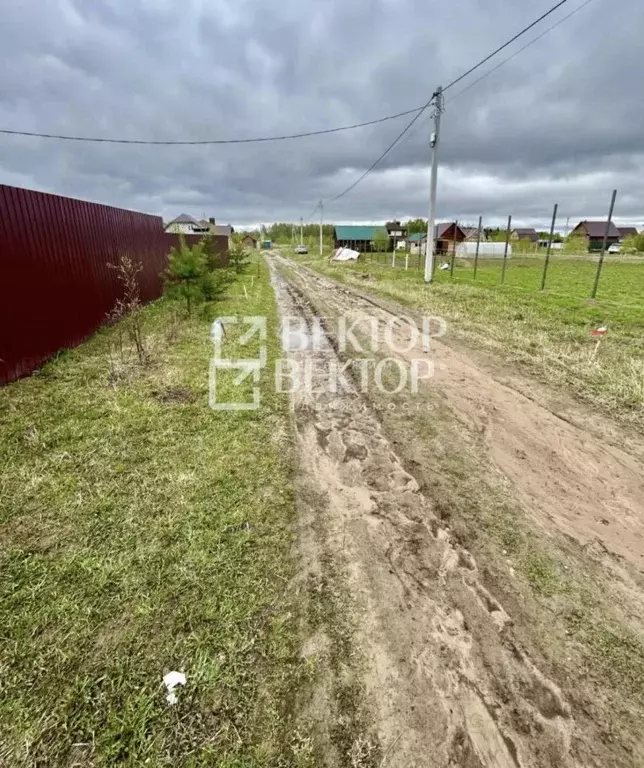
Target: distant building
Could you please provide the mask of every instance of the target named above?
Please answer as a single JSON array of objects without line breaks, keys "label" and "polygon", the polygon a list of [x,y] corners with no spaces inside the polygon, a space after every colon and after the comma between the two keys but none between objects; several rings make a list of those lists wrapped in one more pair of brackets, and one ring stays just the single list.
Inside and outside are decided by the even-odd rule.
[{"label": "distant building", "polygon": [[167,225],[165,229],[166,233],[193,235],[209,235],[227,238],[229,247],[230,247],[234,230],[231,225],[217,225],[215,218],[197,220],[191,216],[186,214],[182,214]]},{"label": "distant building", "polygon": [[618,227],[619,234],[621,239],[625,239],[627,237],[634,236],[638,235],[638,231],[636,227],[628,226],[624,227]]},{"label": "distant building", "polygon": [[454,246],[454,242],[459,243],[465,241],[465,231],[455,222],[445,222],[437,224],[435,229],[436,249],[436,253],[448,253]]},{"label": "distant building", "polygon": [[258,245],[258,240],[252,235],[248,234],[243,237],[242,241],[242,245],[246,248],[251,249],[257,249]]},{"label": "distant building", "polygon": [[424,233],[415,233],[408,235],[407,242],[410,253],[415,254],[426,252],[426,247],[427,235],[425,231]]},{"label": "distant building", "polygon": [[374,251],[378,235],[388,237],[388,233],[385,227],[370,225],[339,225],[334,228],[334,236],[335,248],[349,248],[361,252],[369,252]]},{"label": "distant building", "polygon": [[[436,253],[443,254],[450,252],[454,245],[454,240],[457,244],[466,240],[466,234],[468,230],[460,227],[456,222],[447,222],[437,224],[434,231],[436,240]],[[415,233],[408,236],[409,249],[411,253],[426,253],[427,233]],[[475,233],[479,232],[476,228]]]},{"label": "distant building", "polygon": [[170,233],[177,234],[198,235],[207,233],[209,230],[209,226],[208,222],[200,222],[191,216],[186,214],[182,214],[170,222],[165,228],[165,232]]},{"label": "distant building", "polygon": [[[462,230],[464,234],[464,242],[476,242],[479,237],[479,232],[478,227],[463,227]],[[483,229],[481,229],[481,235],[480,237],[481,241],[485,241],[485,233]]]},{"label": "distant building", "polygon": [[518,228],[511,231],[511,240],[527,240],[535,244],[538,244],[539,237],[536,229],[532,228]]},{"label": "distant building", "polygon": [[[606,229],[607,221],[591,221],[583,220],[575,227],[570,234],[572,236],[580,236],[585,238],[587,242],[588,250],[593,251],[601,250]],[[608,230],[607,246],[619,243],[620,239],[620,232],[612,221]]]},{"label": "distant building", "polygon": [[385,226],[390,242],[390,249],[406,247],[407,228],[398,220],[394,220],[386,223]]}]

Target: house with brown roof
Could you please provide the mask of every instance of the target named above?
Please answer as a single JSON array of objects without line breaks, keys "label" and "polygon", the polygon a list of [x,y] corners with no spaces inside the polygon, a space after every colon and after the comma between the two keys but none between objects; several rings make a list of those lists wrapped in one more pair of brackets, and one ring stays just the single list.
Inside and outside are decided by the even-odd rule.
[{"label": "house with brown roof", "polygon": [[619,234],[622,240],[627,237],[636,236],[638,232],[637,228],[632,226],[627,226],[625,227],[618,227]]},{"label": "house with brown roof", "polygon": [[453,246],[454,242],[459,243],[464,241],[466,236],[464,230],[455,222],[444,222],[436,225],[435,233],[436,241],[436,249],[437,253],[448,253]]},{"label": "house with brown roof", "polygon": [[[606,230],[607,221],[593,221],[583,220],[571,231],[570,236],[580,236],[585,238],[589,251],[596,251],[601,250]],[[607,246],[619,243],[620,239],[620,233],[614,223],[610,222],[608,231]]]},{"label": "house with brown roof", "polygon": [[[479,234],[478,227],[463,227],[462,230],[464,234],[464,241],[469,242],[476,242],[478,238]],[[485,231],[481,228],[481,241],[485,241]]]},{"label": "house with brown roof", "polygon": [[538,242],[539,238],[537,231],[533,228],[517,228],[511,231],[511,239],[516,241],[517,240],[527,240],[531,242],[536,244]]}]

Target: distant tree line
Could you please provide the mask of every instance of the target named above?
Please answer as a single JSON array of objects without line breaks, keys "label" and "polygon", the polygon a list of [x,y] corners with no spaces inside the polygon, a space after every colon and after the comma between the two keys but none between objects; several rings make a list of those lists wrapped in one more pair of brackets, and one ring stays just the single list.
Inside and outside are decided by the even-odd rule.
[{"label": "distant tree line", "polygon": [[[294,234],[295,240],[299,242],[300,234],[300,223],[279,222],[271,225],[266,229],[266,238],[275,242],[290,242]],[[312,238],[319,237],[319,223],[308,223],[303,225],[302,230],[302,234],[305,242]],[[333,238],[334,224],[323,224],[323,237],[325,240]]]}]

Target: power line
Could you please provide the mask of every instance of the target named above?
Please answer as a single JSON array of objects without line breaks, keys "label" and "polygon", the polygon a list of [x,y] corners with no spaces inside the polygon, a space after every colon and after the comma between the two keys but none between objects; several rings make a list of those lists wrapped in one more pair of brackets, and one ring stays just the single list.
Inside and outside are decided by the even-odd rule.
[{"label": "power line", "polygon": [[[177,146],[193,146],[239,144],[289,140],[321,135],[325,135],[369,126],[417,113],[408,127],[410,127],[427,107],[429,103],[423,107],[419,107],[369,121],[334,128],[284,135],[257,137],[241,139],[222,139],[181,141],[120,139],[22,131],[7,129],[0,129],[0,134],[70,141],[132,145]],[[444,88],[444,92],[462,80],[481,66],[568,1],[560,0],[559,2],[524,29],[457,78]],[[401,135],[406,134],[406,128]]]},{"label": "power line", "polygon": [[329,200],[330,204],[343,197],[351,191],[365,178],[373,171],[386,156],[398,143],[411,128],[429,106],[434,98],[433,96],[417,113],[414,117],[397,137],[371,166],[350,186],[338,195]]},{"label": "power line", "polygon": [[567,2],[569,0],[561,0],[527,26],[502,45],[461,75],[447,85],[442,91],[448,90],[473,72],[511,44]]},{"label": "power line", "polygon": [[320,200],[316,205],[312,212],[306,219],[307,222],[313,217],[318,210],[320,206]]},{"label": "power line", "polygon": [[181,141],[118,139],[32,132],[4,129],[0,129],[0,134],[70,141],[132,145],[184,146],[222,145],[282,141],[336,133],[374,125],[403,117],[418,111],[419,107],[373,120],[350,125],[314,131],[283,135],[246,138],[242,139],[221,139]]},{"label": "power line", "polygon": [[[494,56],[507,47],[551,14],[569,0],[560,0],[556,4],[494,51],[447,85],[443,90],[443,92],[455,85],[488,61]],[[397,144],[432,102],[436,94],[434,94],[430,100],[422,107],[398,136],[372,165],[350,186],[338,195],[328,201],[331,203],[343,197],[351,191],[375,169]]]},{"label": "power line", "polygon": [[494,67],[467,85],[446,101],[450,103],[506,64],[563,23],[592,2],[594,0],[587,0],[568,14],[560,19],[526,44]]}]

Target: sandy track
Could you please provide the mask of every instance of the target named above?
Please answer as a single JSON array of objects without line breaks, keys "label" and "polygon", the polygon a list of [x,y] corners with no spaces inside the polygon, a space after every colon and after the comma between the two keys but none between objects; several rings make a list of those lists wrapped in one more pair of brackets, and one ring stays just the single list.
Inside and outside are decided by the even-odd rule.
[{"label": "sandy track", "polygon": [[[496,376],[466,355],[435,339],[430,350],[436,373],[431,386],[445,393],[445,401],[456,417],[483,437],[491,458],[519,495],[523,506],[546,531],[555,529],[609,558],[625,580],[644,589],[644,440],[633,446],[609,421],[580,409],[571,415],[551,410],[534,382],[513,385],[509,375]],[[289,263],[307,283],[312,296],[324,294],[326,305],[357,318],[367,313],[385,322],[391,318],[391,311],[378,301]],[[397,355],[407,361],[424,356],[423,349],[417,348],[405,355]],[[400,314],[410,316],[408,311],[400,308]]]},{"label": "sandy track", "polygon": [[[388,766],[460,766],[483,767],[573,766],[594,764],[591,747],[579,759],[579,749],[571,746],[577,723],[558,686],[543,673],[513,638],[511,617],[483,585],[474,556],[454,541],[383,433],[375,413],[349,383],[335,394],[293,395],[303,482],[321,501],[315,513],[324,519],[324,526],[302,532],[307,555],[324,550],[340,563],[357,613],[357,639],[366,659],[364,681],[381,751]],[[283,315],[309,317],[315,313],[300,282],[287,279],[274,266],[273,273],[279,306]],[[332,360],[336,354],[329,343],[319,352],[291,350],[287,354],[296,361],[314,354],[318,363]],[[312,548],[305,540],[322,532],[325,539]],[[350,765],[350,755],[339,756],[339,763]]]}]

